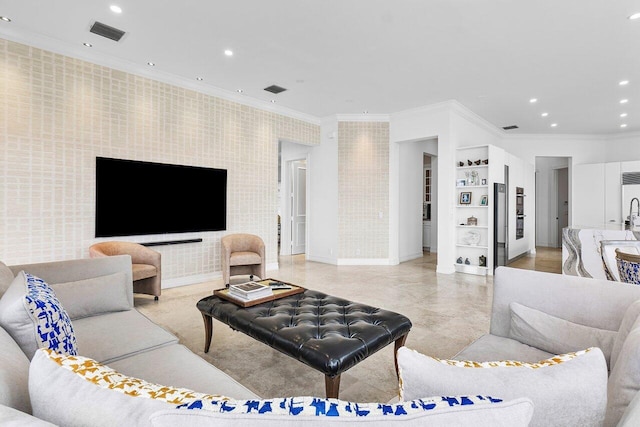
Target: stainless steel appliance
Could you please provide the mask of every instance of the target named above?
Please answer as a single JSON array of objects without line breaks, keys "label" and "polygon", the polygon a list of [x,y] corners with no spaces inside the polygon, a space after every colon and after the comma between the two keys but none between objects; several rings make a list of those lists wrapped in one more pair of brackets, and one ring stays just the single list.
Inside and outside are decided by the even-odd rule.
[{"label": "stainless steel appliance", "polygon": [[494,272],[497,267],[506,265],[508,258],[508,232],[507,209],[507,197],[506,184],[498,183],[494,183],[494,220],[494,228],[493,232],[494,236],[493,240],[494,244],[493,251],[493,257],[494,263],[493,268]]}]

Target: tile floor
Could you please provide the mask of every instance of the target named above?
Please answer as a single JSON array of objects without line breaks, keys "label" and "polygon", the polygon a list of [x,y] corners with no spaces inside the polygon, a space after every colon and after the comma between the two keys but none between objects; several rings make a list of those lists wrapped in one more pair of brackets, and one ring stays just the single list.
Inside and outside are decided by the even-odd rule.
[{"label": "tile floor", "polygon": [[[413,326],[405,345],[423,353],[442,358],[451,357],[475,339],[488,331],[492,292],[492,278],[456,273],[448,275],[435,273],[435,253],[425,253],[424,257],[394,266],[338,266],[305,261],[304,256],[280,257],[279,271],[267,271],[269,276],[348,299],[402,313],[412,320]],[[305,395],[324,396],[324,378],[322,374],[214,320],[214,333],[210,352],[204,355],[204,330],[201,315],[195,306],[197,301],[223,285],[220,280],[164,290],[158,303],[144,296],[136,296],[136,304],[140,311],[179,337],[181,342],[197,354],[224,371],[262,397]],[[397,380],[393,366],[393,344],[366,359],[341,375],[340,399],[364,402],[388,401],[397,395]],[[557,272],[561,271],[561,253],[559,249],[538,248],[536,255],[519,258],[511,267]],[[247,280],[240,276],[231,282]]]}]

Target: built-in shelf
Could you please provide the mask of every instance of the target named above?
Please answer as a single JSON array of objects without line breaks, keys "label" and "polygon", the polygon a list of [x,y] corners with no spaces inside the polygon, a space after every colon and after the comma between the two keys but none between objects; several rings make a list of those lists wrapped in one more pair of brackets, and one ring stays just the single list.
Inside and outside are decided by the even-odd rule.
[{"label": "built-in shelf", "polygon": [[489,166],[485,164],[483,164],[481,165],[463,166],[458,166],[457,169],[473,169],[482,168],[486,168]]},{"label": "built-in shelf", "polygon": [[480,249],[488,249],[488,246],[478,245],[457,244],[456,244],[457,247],[473,248]]},{"label": "built-in shelf", "polygon": [[456,271],[459,272],[478,275],[487,275],[488,269],[488,267],[482,267],[477,265],[473,265],[461,264],[455,263],[454,266]]},{"label": "built-in shelf", "polygon": [[457,227],[462,228],[471,228],[482,229],[486,229],[489,227],[485,225],[457,225]]},{"label": "built-in shelf", "polygon": [[466,185],[462,186],[456,186],[457,189],[474,188],[488,188],[488,185]]},{"label": "built-in shelf", "polygon": [[488,206],[486,205],[458,205],[455,207],[462,208],[488,208]]}]

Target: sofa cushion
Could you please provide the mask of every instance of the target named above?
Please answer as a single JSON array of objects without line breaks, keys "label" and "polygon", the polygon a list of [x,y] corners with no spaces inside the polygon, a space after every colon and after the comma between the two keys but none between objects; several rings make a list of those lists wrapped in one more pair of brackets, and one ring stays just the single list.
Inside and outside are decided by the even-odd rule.
[{"label": "sofa cushion", "polygon": [[73,326],[68,315],[53,291],[42,279],[21,271],[16,276],[12,283],[0,300],[0,325],[9,333],[29,359],[30,359],[38,348],[49,348],[58,352],[68,354],[77,354],[77,345]]},{"label": "sofa cushion", "polygon": [[116,273],[77,281],[53,284],[51,286],[72,320],[104,313],[122,311],[131,309],[128,297],[127,287],[132,285],[127,282],[127,275],[123,272]]},{"label": "sofa cushion", "polygon": [[397,353],[400,381],[400,391],[401,399],[410,400],[423,396],[457,394],[484,394],[501,396],[505,399],[527,397],[532,400],[535,407],[531,426],[600,426],[604,418],[607,401],[606,391],[607,383],[607,367],[601,350],[595,347],[578,352],[558,356],[535,363],[527,363],[514,361],[478,362],[468,361],[442,360],[426,356],[402,346]]},{"label": "sofa cushion", "polygon": [[14,279],[14,275],[10,268],[6,266],[3,262],[0,261],[0,298],[4,294]]},{"label": "sofa cushion", "polygon": [[460,360],[488,361],[501,360],[517,360],[525,362],[535,362],[549,358],[554,355],[512,339],[489,334],[485,334],[476,340],[453,357],[453,359]]},{"label": "sofa cushion", "polygon": [[7,427],[56,427],[55,425],[35,417],[29,414],[7,406],[0,405],[0,425]]},{"label": "sofa cushion", "polygon": [[27,413],[31,413],[31,407],[29,399],[28,386],[29,360],[14,340],[4,329],[0,328],[0,405],[11,407]]},{"label": "sofa cushion", "polygon": [[554,354],[559,354],[578,351],[590,347],[599,347],[602,351],[609,367],[611,353],[617,333],[617,331],[612,331],[586,326],[568,321],[512,301],[510,305],[511,319],[509,337],[521,342]]},{"label": "sofa cushion", "polygon": [[203,426],[229,427],[242,425],[279,427],[352,425],[359,422],[372,427],[383,427],[400,423],[404,426],[439,426],[443,427],[468,425],[479,426],[527,426],[533,411],[533,405],[529,399],[519,399],[507,402],[484,396],[455,396],[453,397],[431,397],[391,404],[373,403],[355,403],[341,400],[310,397],[279,398],[262,400],[236,401],[195,400],[190,404],[181,405],[184,409],[161,411],[151,416],[151,424],[156,427],[198,427]]},{"label": "sofa cushion", "polygon": [[[527,399],[504,403],[499,399],[481,396],[438,398],[423,399],[394,405],[378,404],[358,404],[340,401],[336,399],[297,398],[234,400],[221,396],[201,393],[171,386],[163,386],[125,375],[85,357],[60,355],[48,350],[41,350],[36,353],[31,364],[29,385],[34,415],[50,422],[71,427],[78,426],[149,425],[150,416],[159,411],[183,408],[184,422],[188,422],[190,413],[196,412],[201,414],[209,410],[227,415],[233,425],[239,425],[239,421],[234,414],[238,412],[264,413],[266,423],[273,425],[269,412],[281,413],[278,426],[283,422],[283,418],[294,418],[297,422],[311,411],[310,417],[316,419],[315,425],[322,425],[334,418],[336,410],[351,423],[356,418],[367,421],[366,412],[379,422],[372,425],[382,425],[381,421],[387,422],[391,419],[402,418],[406,412],[408,420],[423,412],[436,415],[442,413],[450,421],[462,417],[475,425],[526,426],[531,416],[533,404]],[[205,409],[192,412],[188,409]]]},{"label": "sofa cushion", "polygon": [[259,399],[257,395],[246,388],[231,377],[192,352],[183,345],[174,344],[139,353],[135,355],[109,363],[110,367],[126,375],[141,378],[159,384],[170,384],[174,386],[196,390],[203,392],[220,394],[238,399]]},{"label": "sofa cushion", "polygon": [[622,346],[620,353],[614,366],[609,375],[607,411],[605,422],[605,426],[616,425],[629,404],[640,390],[640,319],[638,317]]},{"label": "sofa cushion", "polygon": [[611,354],[610,371],[614,368],[625,340],[626,340],[640,314],[640,300],[638,300],[629,305],[625,312],[612,349]]},{"label": "sofa cushion", "polygon": [[154,323],[134,308],[130,310],[103,314],[99,316],[85,317],[74,321],[74,326],[79,347],[82,348],[82,354],[103,363],[109,363],[138,353],[170,344],[177,343],[178,339],[173,335],[160,326]]}]

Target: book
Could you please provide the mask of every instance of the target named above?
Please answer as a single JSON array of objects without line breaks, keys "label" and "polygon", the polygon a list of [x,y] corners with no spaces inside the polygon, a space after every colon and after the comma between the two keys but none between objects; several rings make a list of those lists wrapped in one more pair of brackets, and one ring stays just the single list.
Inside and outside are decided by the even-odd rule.
[{"label": "book", "polygon": [[273,295],[271,287],[255,282],[247,282],[242,284],[232,285],[229,286],[229,293],[231,296],[239,298],[248,301],[266,297]]}]

